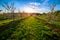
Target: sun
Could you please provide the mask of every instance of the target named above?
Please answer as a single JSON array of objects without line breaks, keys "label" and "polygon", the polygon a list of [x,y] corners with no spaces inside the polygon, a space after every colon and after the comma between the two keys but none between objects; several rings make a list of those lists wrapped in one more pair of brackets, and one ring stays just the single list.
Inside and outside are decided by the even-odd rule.
[{"label": "sun", "polygon": [[34,13],[35,11],[35,10],[29,7],[24,7],[24,11],[28,13]]}]

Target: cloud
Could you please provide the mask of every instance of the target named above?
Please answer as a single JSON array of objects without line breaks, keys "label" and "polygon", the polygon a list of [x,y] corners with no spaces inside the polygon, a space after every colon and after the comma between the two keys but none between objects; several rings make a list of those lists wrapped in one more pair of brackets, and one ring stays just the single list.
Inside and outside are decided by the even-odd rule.
[{"label": "cloud", "polygon": [[39,11],[43,13],[44,12],[48,12],[49,10],[48,9],[50,8],[46,7],[41,7],[43,8],[38,8]]},{"label": "cloud", "polygon": [[48,2],[50,0],[46,0],[43,2]]},{"label": "cloud", "polygon": [[31,2],[30,5],[38,6],[41,5],[40,3],[36,2]]},{"label": "cloud", "polygon": [[37,13],[41,13],[45,12],[45,13],[49,12],[48,8],[49,10],[49,7],[41,7],[31,6],[33,5],[29,6],[27,4],[24,8],[25,11],[28,12],[26,11],[31,12]]},{"label": "cloud", "polygon": [[39,13],[48,12],[49,12],[49,9],[48,11],[49,7],[43,7],[45,6],[41,7],[31,6],[29,6],[35,10],[35,12]]},{"label": "cloud", "polygon": [[48,1],[50,0],[44,0],[42,4],[48,4]]},{"label": "cloud", "polygon": [[50,0],[41,0],[44,2],[48,2]]},{"label": "cloud", "polygon": [[[39,11],[39,13],[48,12],[49,10],[48,11],[49,7],[44,5],[47,3],[48,3],[49,0],[45,0],[45,1],[42,2],[44,3],[34,2],[30,2],[29,5],[25,5],[35,10],[36,11],[33,11],[38,13]],[[27,8],[26,6],[25,8]]]}]

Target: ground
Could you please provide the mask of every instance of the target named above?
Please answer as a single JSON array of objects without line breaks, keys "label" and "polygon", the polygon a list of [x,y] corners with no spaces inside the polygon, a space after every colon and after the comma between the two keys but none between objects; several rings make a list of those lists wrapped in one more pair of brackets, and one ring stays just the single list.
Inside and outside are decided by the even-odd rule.
[{"label": "ground", "polygon": [[3,30],[0,34],[0,39],[3,40],[3,39],[6,40],[59,40],[60,39],[59,36],[60,38],[59,34],[55,31],[54,31],[49,27],[45,25],[43,25],[42,21],[36,18],[36,17],[31,16],[26,18],[25,18],[15,21],[11,22],[13,23],[8,23],[11,25],[7,26],[6,30],[5,28],[4,31]]}]

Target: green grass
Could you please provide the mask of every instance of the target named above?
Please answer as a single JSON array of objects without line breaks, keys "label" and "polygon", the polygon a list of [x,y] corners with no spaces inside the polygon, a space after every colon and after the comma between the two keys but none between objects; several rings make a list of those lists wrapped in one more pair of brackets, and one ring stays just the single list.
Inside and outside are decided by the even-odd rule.
[{"label": "green grass", "polygon": [[51,25],[60,29],[60,22],[50,22]]},{"label": "green grass", "polygon": [[14,20],[16,21],[12,21],[9,26],[8,24],[7,27],[4,31],[0,31],[1,32],[0,35],[0,39],[3,40],[5,39],[6,40],[13,32],[14,31],[18,28],[18,24],[20,23],[20,20]]},{"label": "green grass", "polygon": [[0,22],[0,26],[1,26],[10,22],[14,20],[1,20]]},{"label": "green grass", "polygon": [[49,26],[55,27],[60,29],[60,22],[48,22],[48,20],[40,17],[38,15],[36,18],[41,21],[38,21],[44,25],[45,23],[49,23],[51,25]]},{"label": "green grass", "polygon": [[[12,36],[7,39],[9,40],[55,40],[54,36],[55,38],[55,36],[52,35],[57,35],[57,32],[52,31],[49,27],[45,26],[38,22],[36,18],[32,17],[28,18],[22,21],[22,24],[21,22],[19,26],[21,26],[15,30],[17,31],[14,31],[12,35],[10,35]],[[56,37],[56,39],[59,39],[57,37]]]},{"label": "green grass", "polygon": [[39,19],[35,17],[29,17],[27,18],[26,18],[14,23],[15,24],[12,24],[4,31],[0,34],[0,39],[9,40],[60,40],[59,36],[60,38],[60,34],[58,34],[58,32],[51,30],[48,26],[44,25],[42,25],[48,21],[42,18]]}]

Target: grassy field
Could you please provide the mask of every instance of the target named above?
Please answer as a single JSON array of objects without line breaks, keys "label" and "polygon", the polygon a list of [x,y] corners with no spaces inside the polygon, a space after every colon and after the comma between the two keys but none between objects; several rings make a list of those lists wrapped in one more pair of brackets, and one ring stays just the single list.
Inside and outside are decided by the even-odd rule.
[{"label": "grassy field", "polygon": [[[59,28],[60,28],[60,23],[58,25],[57,22],[53,22],[53,23],[52,22],[47,22],[47,20],[38,17],[33,17],[32,15],[31,17],[21,19],[13,21],[12,22],[11,21],[6,21],[6,20],[5,21],[6,21],[6,23],[9,23],[9,25],[7,24],[5,29],[5,25],[3,27],[4,29],[0,30],[0,40],[60,40],[60,29]],[[2,24],[3,21],[0,21],[1,23]],[[9,22],[11,22],[10,24]],[[52,28],[54,28],[53,30]],[[5,23],[5,22],[4,23]],[[51,25],[51,26],[50,26]],[[57,29],[58,29],[58,30]]]}]

